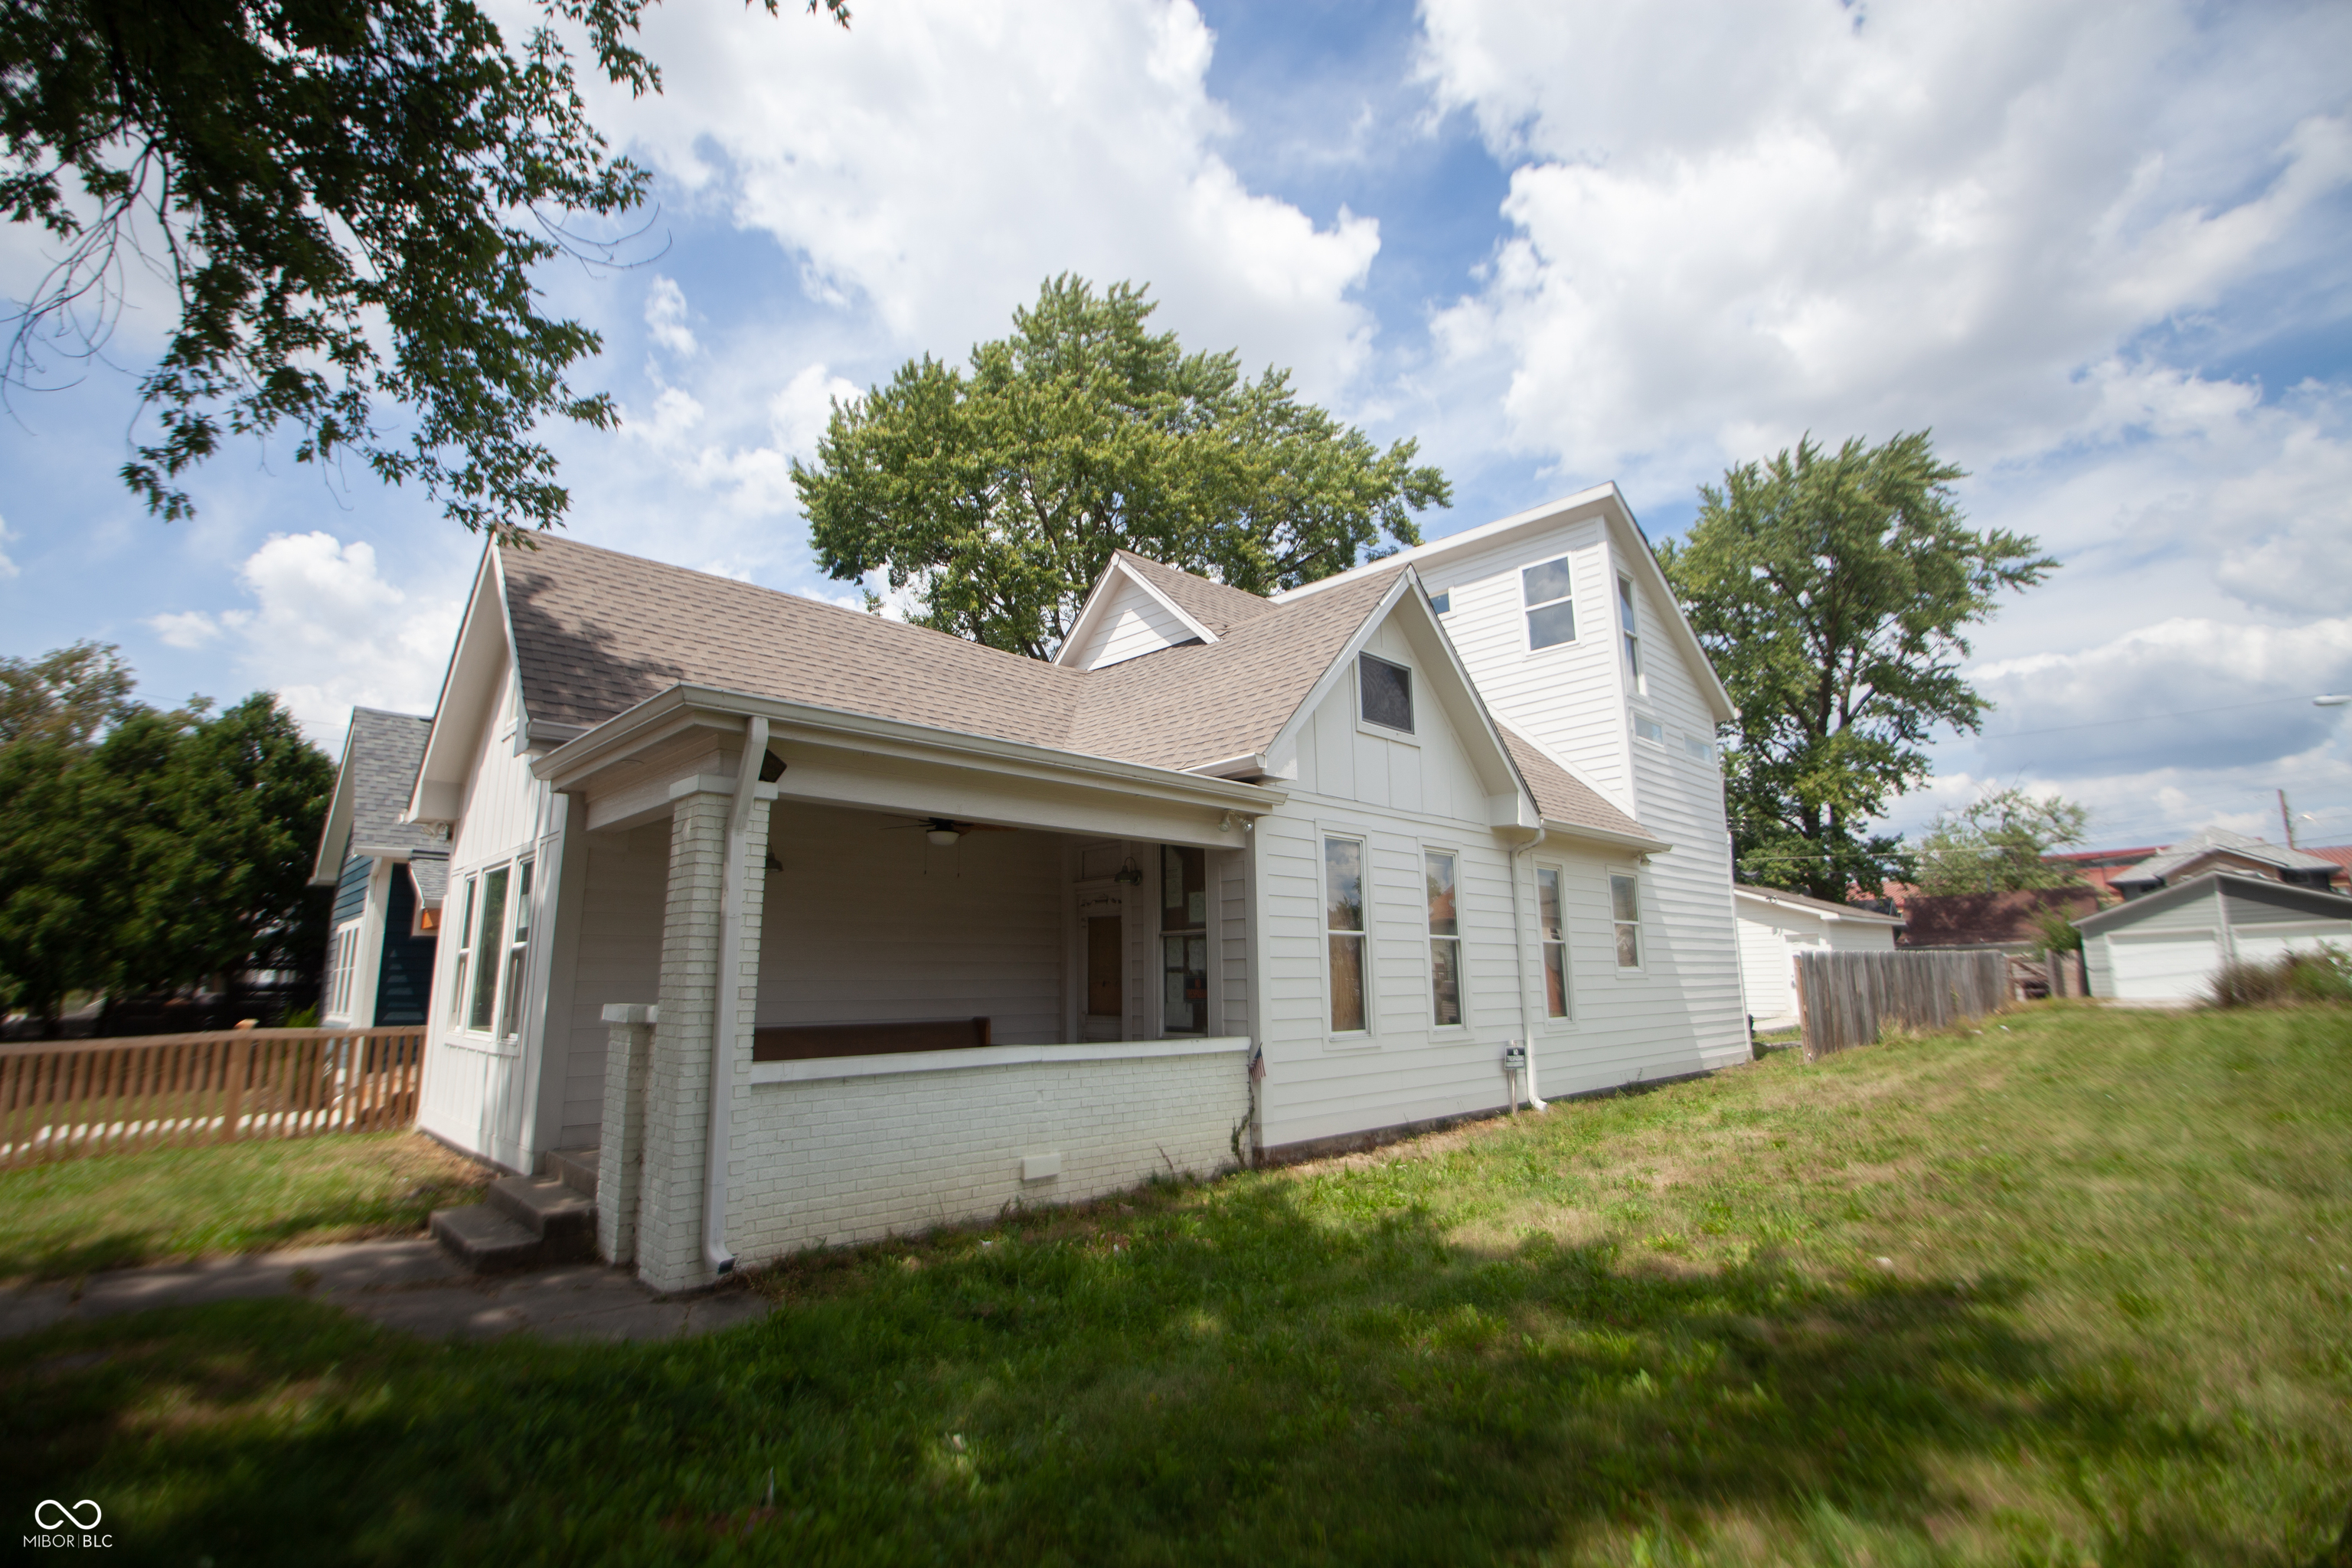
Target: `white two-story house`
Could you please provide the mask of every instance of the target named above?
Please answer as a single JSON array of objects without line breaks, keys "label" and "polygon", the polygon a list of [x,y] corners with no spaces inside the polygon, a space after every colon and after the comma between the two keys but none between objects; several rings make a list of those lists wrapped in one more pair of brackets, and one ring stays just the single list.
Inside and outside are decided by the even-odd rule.
[{"label": "white two-story house", "polygon": [[1550,1096],[1679,1077],[1746,1056],[1714,727],[1730,710],[1614,490],[1602,489],[1268,601],[1124,552],[1113,559],[1056,660],[1035,661],[830,605],[553,539],[486,552],[407,813],[448,833],[450,873],[419,1120],[436,1137],[514,1170],[592,1172],[599,1248],[668,1289],[793,1250],[1089,1195],[1160,1173],[1309,1153]]}]

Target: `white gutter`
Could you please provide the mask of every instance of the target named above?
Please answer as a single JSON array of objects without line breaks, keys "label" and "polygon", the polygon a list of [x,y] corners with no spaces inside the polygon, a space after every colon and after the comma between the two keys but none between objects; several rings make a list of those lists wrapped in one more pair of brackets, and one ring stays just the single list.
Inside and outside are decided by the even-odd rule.
[{"label": "white gutter", "polygon": [[732,1054],[741,1028],[743,1009],[739,969],[743,938],[742,905],[747,892],[745,847],[761,770],[768,748],[769,721],[756,715],[747,721],[744,743],[725,837],[717,995],[714,1003],[703,1229],[705,1261],[718,1277],[732,1272],[736,1259],[725,1242],[727,1203],[727,1161],[731,1123]]}]

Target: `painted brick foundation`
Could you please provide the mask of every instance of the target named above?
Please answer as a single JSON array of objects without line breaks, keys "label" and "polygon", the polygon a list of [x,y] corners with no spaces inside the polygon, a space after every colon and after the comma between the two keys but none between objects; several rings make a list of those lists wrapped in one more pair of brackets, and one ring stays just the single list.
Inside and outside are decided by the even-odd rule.
[{"label": "painted brick foundation", "polygon": [[[1079,1201],[1135,1185],[1158,1173],[1209,1174],[1234,1163],[1234,1132],[1248,1115],[1247,1041],[1233,1040],[1192,1055],[1148,1055],[1105,1060],[1044,1060],[739,1085],[736,1121],[731,1130],[729,1240],[742,1263],[764,1262],[808,1247],[855,1243],[952,1223],[992,1218],[1013,1201],[1045,1205]],[[1024,1157],[1060,1154],[1060,1174],[1038,1182],[1021,1179]],[[1088,1047],[1044,1046],[1035,1052],[1082,1051]]]}]

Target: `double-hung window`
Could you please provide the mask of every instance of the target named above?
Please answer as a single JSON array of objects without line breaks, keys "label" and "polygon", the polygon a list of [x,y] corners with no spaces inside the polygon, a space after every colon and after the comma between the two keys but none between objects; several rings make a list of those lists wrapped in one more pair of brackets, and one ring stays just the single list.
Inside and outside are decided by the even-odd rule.
[{"label": "double-hung window", "polygon": [[354,983],[362,921],[345,922],[335,931],[327,1016],[348,1022],[353,997]]},{"label": "double-hung window", "polygon": [[1205,1034],[1207,1027],[1207,897],[1204,850],[1193,847],[1162,847],[1160,926],[1163,977],[1162,1030],[1173,1034]]},{"label": "double-hung window", "polygon": [[511,867],[499,867],[482,874],[478,917],[471,945],[474,961],[470,993],[467,1006],[467,1027],[474,1032],[489,1033],[495,1020],[503,935],[507,930],[509,892],[513,875]]},{"label": "double-hung window", "polygon": [[1523,595],[1529,651],[1575,641],[1576,633],[1570,564],[1567,556],[1521,569]]},{"label": "double-hung window", "polygon": [[457,945],[451,994],[450,1016],[452,1024],[460,1024],[466,1019],[469,998],[468,984],[473,964],[473,947],[475,933],[475,916],[479,879],[474,876],[465,878],[462,915],[457,930]]},{"label": "double-hung window", "polygon": [[513,919],[506,953],[500,1036],[510,1039],[520,1035],[522,1012],[522,998],[532,900],[533,861],[525,859],[517,865]]},{"label": "double-hung window", "polygon": [[1634,595],[1629,577],[1622,575],[1617,580],[1623,651],[1633,689],[1637,691],[1646,691],[1642,661]]},{"label": "double-hung window", "polygon": [[1324,841],[1326,911],[1330,1001],[1330,1028],[1335,1035],[1366,1031],[1365,956],[1364,844],[1356,838],[1327,837]]},{"label": "double-hung window", "polygon": [[1461,947],[1457,905],[1457,860],[1454,854],[1431,850],[1425,854],[1425,879],[1434,1026],[1442,1027],[1460,1026],[1464,1020],[1461,973]]},{"label": "double-hung window", "polygon": [[1570,1015],[1561,874],[1557,867],[1538,866],[1537,869],[1538,906],[1539,934],[1546,997],[1546,1016],[1552,1018],[1567,1018]]},{"label": "double-hung window", "polygon": [[1635,970],[1641,967],[1639,896],[1637,880],[1633,875],[1612,872],[1610,879],[1617,966],[1622,970]]}]

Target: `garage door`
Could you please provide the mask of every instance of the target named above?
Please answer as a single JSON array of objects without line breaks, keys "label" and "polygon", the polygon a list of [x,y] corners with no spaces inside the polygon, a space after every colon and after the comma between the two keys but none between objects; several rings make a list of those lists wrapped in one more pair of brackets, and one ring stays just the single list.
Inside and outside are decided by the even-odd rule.
[{"label": "garage door", "polygon": [[2219,964],[2219,950],[2211,931],[2199,931],[2135,937],[2109,936],[2109,961],[2116,997],[2122,999],[2152,1000],[2189,1000],[2202,995]]},{"label": "garage door", "polygon": [[2330,942],[2352,949],[2352,922],[2328,922],[2274,928],[2238,926],[2233,928],[2233,942],[2238,958],[2248,963],[2270,963],[2289,952],[2311,952]]}]

